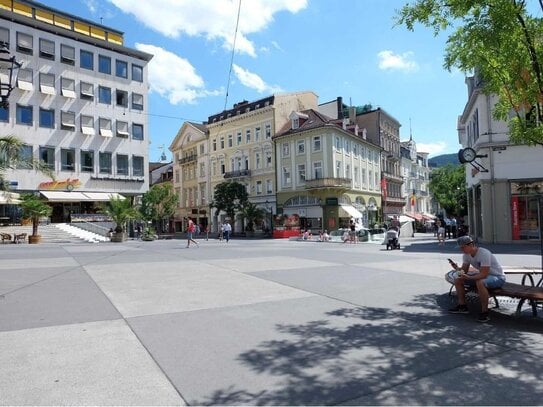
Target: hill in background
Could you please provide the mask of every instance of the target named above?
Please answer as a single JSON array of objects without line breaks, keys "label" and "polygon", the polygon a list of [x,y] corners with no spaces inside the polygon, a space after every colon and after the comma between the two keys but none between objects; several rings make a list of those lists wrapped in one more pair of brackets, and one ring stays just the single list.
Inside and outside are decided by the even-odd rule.
[{"label": "hill in background", "polygon": [[428,159],[428,165],[433,168],[445,166],[448,164],[458,165],[460,164],[458,160],[458,155],[457,153],[453,153],[451,154],[446,154],[433,157]]}]

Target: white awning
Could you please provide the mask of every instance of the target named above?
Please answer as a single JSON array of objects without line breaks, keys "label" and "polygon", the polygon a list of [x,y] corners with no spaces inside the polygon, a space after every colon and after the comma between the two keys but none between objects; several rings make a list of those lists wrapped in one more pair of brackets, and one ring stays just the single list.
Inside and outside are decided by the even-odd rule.
[{"label": "white awning", "polygon": [[126,198],[125,197],[117,193],[111,192],[84,192],[83,194],[87,196],[89,198],[86,200],[95,201],[109,201],[113,198],[124,200]]},{"label": "white awning", "polygon": [[105,192],[83,192],[71,191],[73,192],[65,191],[39,191],[48,201],[53,202],[85,202],[96,201],[105,202],[110,201],[112,197],[119,199],[125,199],[123,196],[117,193]]},{"label": "white awning", "polygon": [[20,196],[20,194],[11,192],[4,191],[0,191],[0,204],[17,204],[21,203]]},{"label": "white awning", "polygon": [[73,202],[86,201],[90,200],[81,192],[58,191],[39,191],[48,201],[55,202]]},{"label": "white awning", "polygon": [[[341,204],[339,208],[344,210],[348,215],[348,216],[358,219],[363,217],[362,213],[360,212],[355,208],[351,205]],[[345,216],[341,216],[339,217],[343,217]]]}]

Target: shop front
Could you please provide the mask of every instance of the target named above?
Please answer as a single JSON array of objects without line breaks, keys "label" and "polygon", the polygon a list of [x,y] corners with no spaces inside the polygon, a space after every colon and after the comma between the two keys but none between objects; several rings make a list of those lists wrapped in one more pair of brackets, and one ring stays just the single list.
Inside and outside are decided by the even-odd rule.
[{"label": "shop front", "polygon": [[511,182],[511,208],[512,230],[512,240],[539,240],[541,236],[541,230],[540,223],[542,212],[541,205],[543,201],[543,181],[537,181],[535,182]]}]

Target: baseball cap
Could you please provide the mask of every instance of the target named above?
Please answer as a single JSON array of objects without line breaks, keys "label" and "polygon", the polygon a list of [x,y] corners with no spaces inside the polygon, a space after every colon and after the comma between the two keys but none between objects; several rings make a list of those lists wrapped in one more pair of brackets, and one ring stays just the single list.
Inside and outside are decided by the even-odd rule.
[{"label": "baseball cap", "polygon": [[460,248],[461,247],[465,246],[474,242],[472,238],[471,237],[466,235],[467,236],[462,236],[457,239],[457,244]]}]

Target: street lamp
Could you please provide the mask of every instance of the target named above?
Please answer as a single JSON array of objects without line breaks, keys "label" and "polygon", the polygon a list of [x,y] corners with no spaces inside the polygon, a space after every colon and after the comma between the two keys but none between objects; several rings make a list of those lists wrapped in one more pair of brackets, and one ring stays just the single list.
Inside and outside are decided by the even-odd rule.
[{"label": "street lamp", "polygon": [[9,105],[8,99],[12,90],[13,90],[16,77],[16,72],[22,65],[16,61],[16,56],[9,56],[9,52],[8,43],[4,42],[0,42],[0,108],[7,108]]},{"label": "street lamp", "polygon": [[270,227],[269,225],[270,234],[273,238],[273,219],[272,204],[267,200],[265,201],[266,209],[269,211],[270,215]]}]

